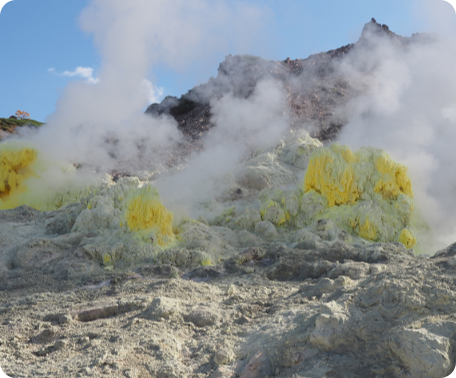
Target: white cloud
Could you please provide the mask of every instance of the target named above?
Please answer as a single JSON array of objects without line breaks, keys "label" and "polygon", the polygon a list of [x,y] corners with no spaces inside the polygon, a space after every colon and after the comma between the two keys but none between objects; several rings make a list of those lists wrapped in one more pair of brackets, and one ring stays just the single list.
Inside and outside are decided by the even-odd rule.
[{"label": "white cloud", "polygon": [[87,80],[88,83],[94,84],[98,82],[100,78],[95,78],[93,77],[93,73],[94,69],[89,67],[77,67],[76,70],[72,71],[65,71],[62,73],[57,73],[54,68],[47,69],[49,73],[50,72],[58,76],[62,76],[73,77],[78,76],[83,78]]},{"label": "white cloud", "polygon": [[142,83],[144,90],[145,88],[147,98],[150,104],[151,103],[157,103],[161,101],[163,97],[164,91],[165,90],[161,87],[154,86],[149,80],[145,79],[144,79]]},{"label": "white cloud", "polygon": [[455,21],[455,10],[452,6],[454,2],[453,0],[448,1],[432,0],[418,0],[411,3],[413,11],[420,23],[422,31],[431,31],[445,37],[453,38],[456,36],[455,29],[456,22]]}]

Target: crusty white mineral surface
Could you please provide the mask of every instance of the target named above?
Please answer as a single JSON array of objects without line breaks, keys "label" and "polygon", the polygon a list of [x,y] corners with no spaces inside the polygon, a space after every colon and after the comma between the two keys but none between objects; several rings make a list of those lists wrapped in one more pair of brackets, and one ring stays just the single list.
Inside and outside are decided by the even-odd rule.
[{"label": "crusty white mineral surface", "polygon": [[[189,243],[181,247],[182,253],[167,263],[139,262],[128,267],[109,270],[83,248],[96,236],[90,234],[68,233],[71,224],[64,227],[57,220],[61,214],[40,212],[25,207],[0,212],[0,249],[2,257],[0,283],[0,362],[5,373],[13,377],[247,377],[444,377],[453,370],[455,361],[453,350],[456,333],[456,295],[454,278],[456,274],[456,244],[431,257],[416,257],[400,243],[356,244],[350,245],[341,240],[327,241],[308,230],[294,235],[297,244],[292,248],[283,243],[265,240],[257,235],[250,246],[231,246],[232,234],[204,225],[199,230],[221,250],[226,249],[231,257],[210,266],[192,268],[193,256],[201,252]],[[78,206],[66,210],[76,216]],[[205,248],[210,244],[194,244]]]},{"label": "crusty white mineral surface", "polygon": [[25,206],[0,211],[0,367],[11,377],[47,377],[240,378],[405,377],[412,378],[445,377],[454,370],[456,330],[456,243],[430,257],[425,255],[417,256],[400,243],[373,243],[348,232],[328,218],[309,223],[318,208],[315,201],[303,204],[299,190],[309,155],[320,145],[303,134],[286,140],[271,150],[259,152],[232,174],[226,193],[199,206],[207,216],[179,222],[176,242],[162,249],[154,240],[138,239],[123,223],[121,200],[137,179],[124,179],[96,194],[55,211],[41,212]]}]

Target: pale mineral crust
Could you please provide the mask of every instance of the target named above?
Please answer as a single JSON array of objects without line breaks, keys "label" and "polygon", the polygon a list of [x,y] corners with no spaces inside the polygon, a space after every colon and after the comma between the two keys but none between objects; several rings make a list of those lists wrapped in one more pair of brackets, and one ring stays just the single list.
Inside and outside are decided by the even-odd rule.
[{"label": "pale mineral crust", "polygon": [[[189,269],[168,265],[141,262],[109,271],[83,249],[89,235],[49,232],[45,226],[52,213],[42,213],[26,207],[0,212],[0,249],[3,261],[0,279],[0,360],[3,371],[13,377],[212,377],[421,377],[444,377],[452,371],[455,363],[453,350],[456,333],[456,293],[455,289],[456,246],[452,245],[431,257],[419,257],[399,243],[348,244],[339,239],[325,240],[307,230],[306,240],[291,246],[281,242],[263,240],[260,246],[246,248],[234,247],[235,255],[216,265]],[[218,233],[223,240],[228,233]]]}]

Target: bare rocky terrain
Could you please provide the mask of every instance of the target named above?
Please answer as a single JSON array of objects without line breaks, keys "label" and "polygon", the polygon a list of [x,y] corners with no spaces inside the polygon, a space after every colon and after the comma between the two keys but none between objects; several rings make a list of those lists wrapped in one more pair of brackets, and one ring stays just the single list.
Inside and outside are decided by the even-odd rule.
[{"label": "bare rocky terrain", "polygon": [[[93,195],[54,211],[41,212],[26,206],[0,211],[0,366],[11,377],[232,378],[413,377],[446,377],[454,370],[456,339],[456,243],[440,251],[419,255],[399,242],[375,243],[350,234],[328,219],[282,227],[276,224],[277,213],[261,218],[259,197],[262,191],[288,185],[300,185],[310,155],[321,143],[298,130],[306,123],[314,123],[313,136],[323,141],[332,140],[347,120],[338,110],[363,91],[343,78],[330,75],[331,65],[357,48],[368,48],[362,38],[355,44],[297,61],[269,62],[247,57],[229,57],[221,64],[218,77],[178,99],[169,98],[148,108],[148,113],[155,115],[166,113],[174,117],[187,138],[182,155],[202,147],[201,136],[212,128],[210,107],[211,99],[237,89],[239,96],[248,97],[260,77],[271,74],[285,83],[294,135],[269,151],[262,151],[242,163],[241,175],[230,177],[222,197],[207,203],[220,215],[212,219],[183,220],[178,226],[179,243],[169,248],[138,244],[118,224],[114,204],[123,188],[135,182],[133,178],[120,178],[105,197]],[[405,48],[425,36],[399,37],[373,20],[364,29],[383,34]],[[232,84],[235,78],[244,85]]]},{"label": "bare rocky terrain", "polygon": [[348,244],[338,238],[331,241],[325,240],[325,225],[321,224],[315,234],[317,241],[305,240],[291,247],[279,242],[263,243],[261,247],[250,247],[215,266],[183,269],[167,264],[142,263],[121,269],[108,270],[84,251],[87,236],[79,234],[50,235],[45,226],[47,215],[25,207],[0,212],[2,252],[10,251],[12,228],[27,244],[15,249],[18,254],[10,256],[1,277],[0,336],[0,357],[4,372],[13,377],[102,377],[300,377],[445,377],[453,370],[456,329],[456,294],[455,288],[456,248],[454,244],[432,257],[417,257],[400,243]]}]

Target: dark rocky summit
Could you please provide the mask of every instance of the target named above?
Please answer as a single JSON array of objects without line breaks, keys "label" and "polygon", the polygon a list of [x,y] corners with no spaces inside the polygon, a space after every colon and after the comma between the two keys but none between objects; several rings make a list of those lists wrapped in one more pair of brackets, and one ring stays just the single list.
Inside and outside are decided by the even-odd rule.
[{"label": "dark rocky summit", "polygon": [[344,60],[351,59],[359,51],[367,51],[373,47],[371,42],[383,38],[388,39],[404,48],[413,43],[432,41],[434,36],[427,34],[415,34],[410,37],[402,37],[390,31],[388,26],[379,24],[373,19],[364,26],[360,39],[354,44],[349,44],[334,50],[312,55],[305,59],[293,59],[288,58],[283,61],[268,61],[261,58],[247,55],[239,56],[228,55],[219,66],[217,78],[212,78],[205,84],[195,87],[179,98],[168,96],[160,104],[154,103],[147,108],[146,113],[153,115],[169,114],[178,121],[179,128],[188,139],[194,142],[214,126],[211,116],[211,101],[215,101],[230,92],[239,98],[248,98],[253,92],[258,82],[266,78],[271,78],[280,82],[286,94],[292,129],[298,129],[304,127],[313,130],[310,135],[324,141],[334,140],[339,131],[347,122],[347,116],[338,111],[351,100],[364,93],[353,85],[350,78],[340,73],[337,67]]}]

